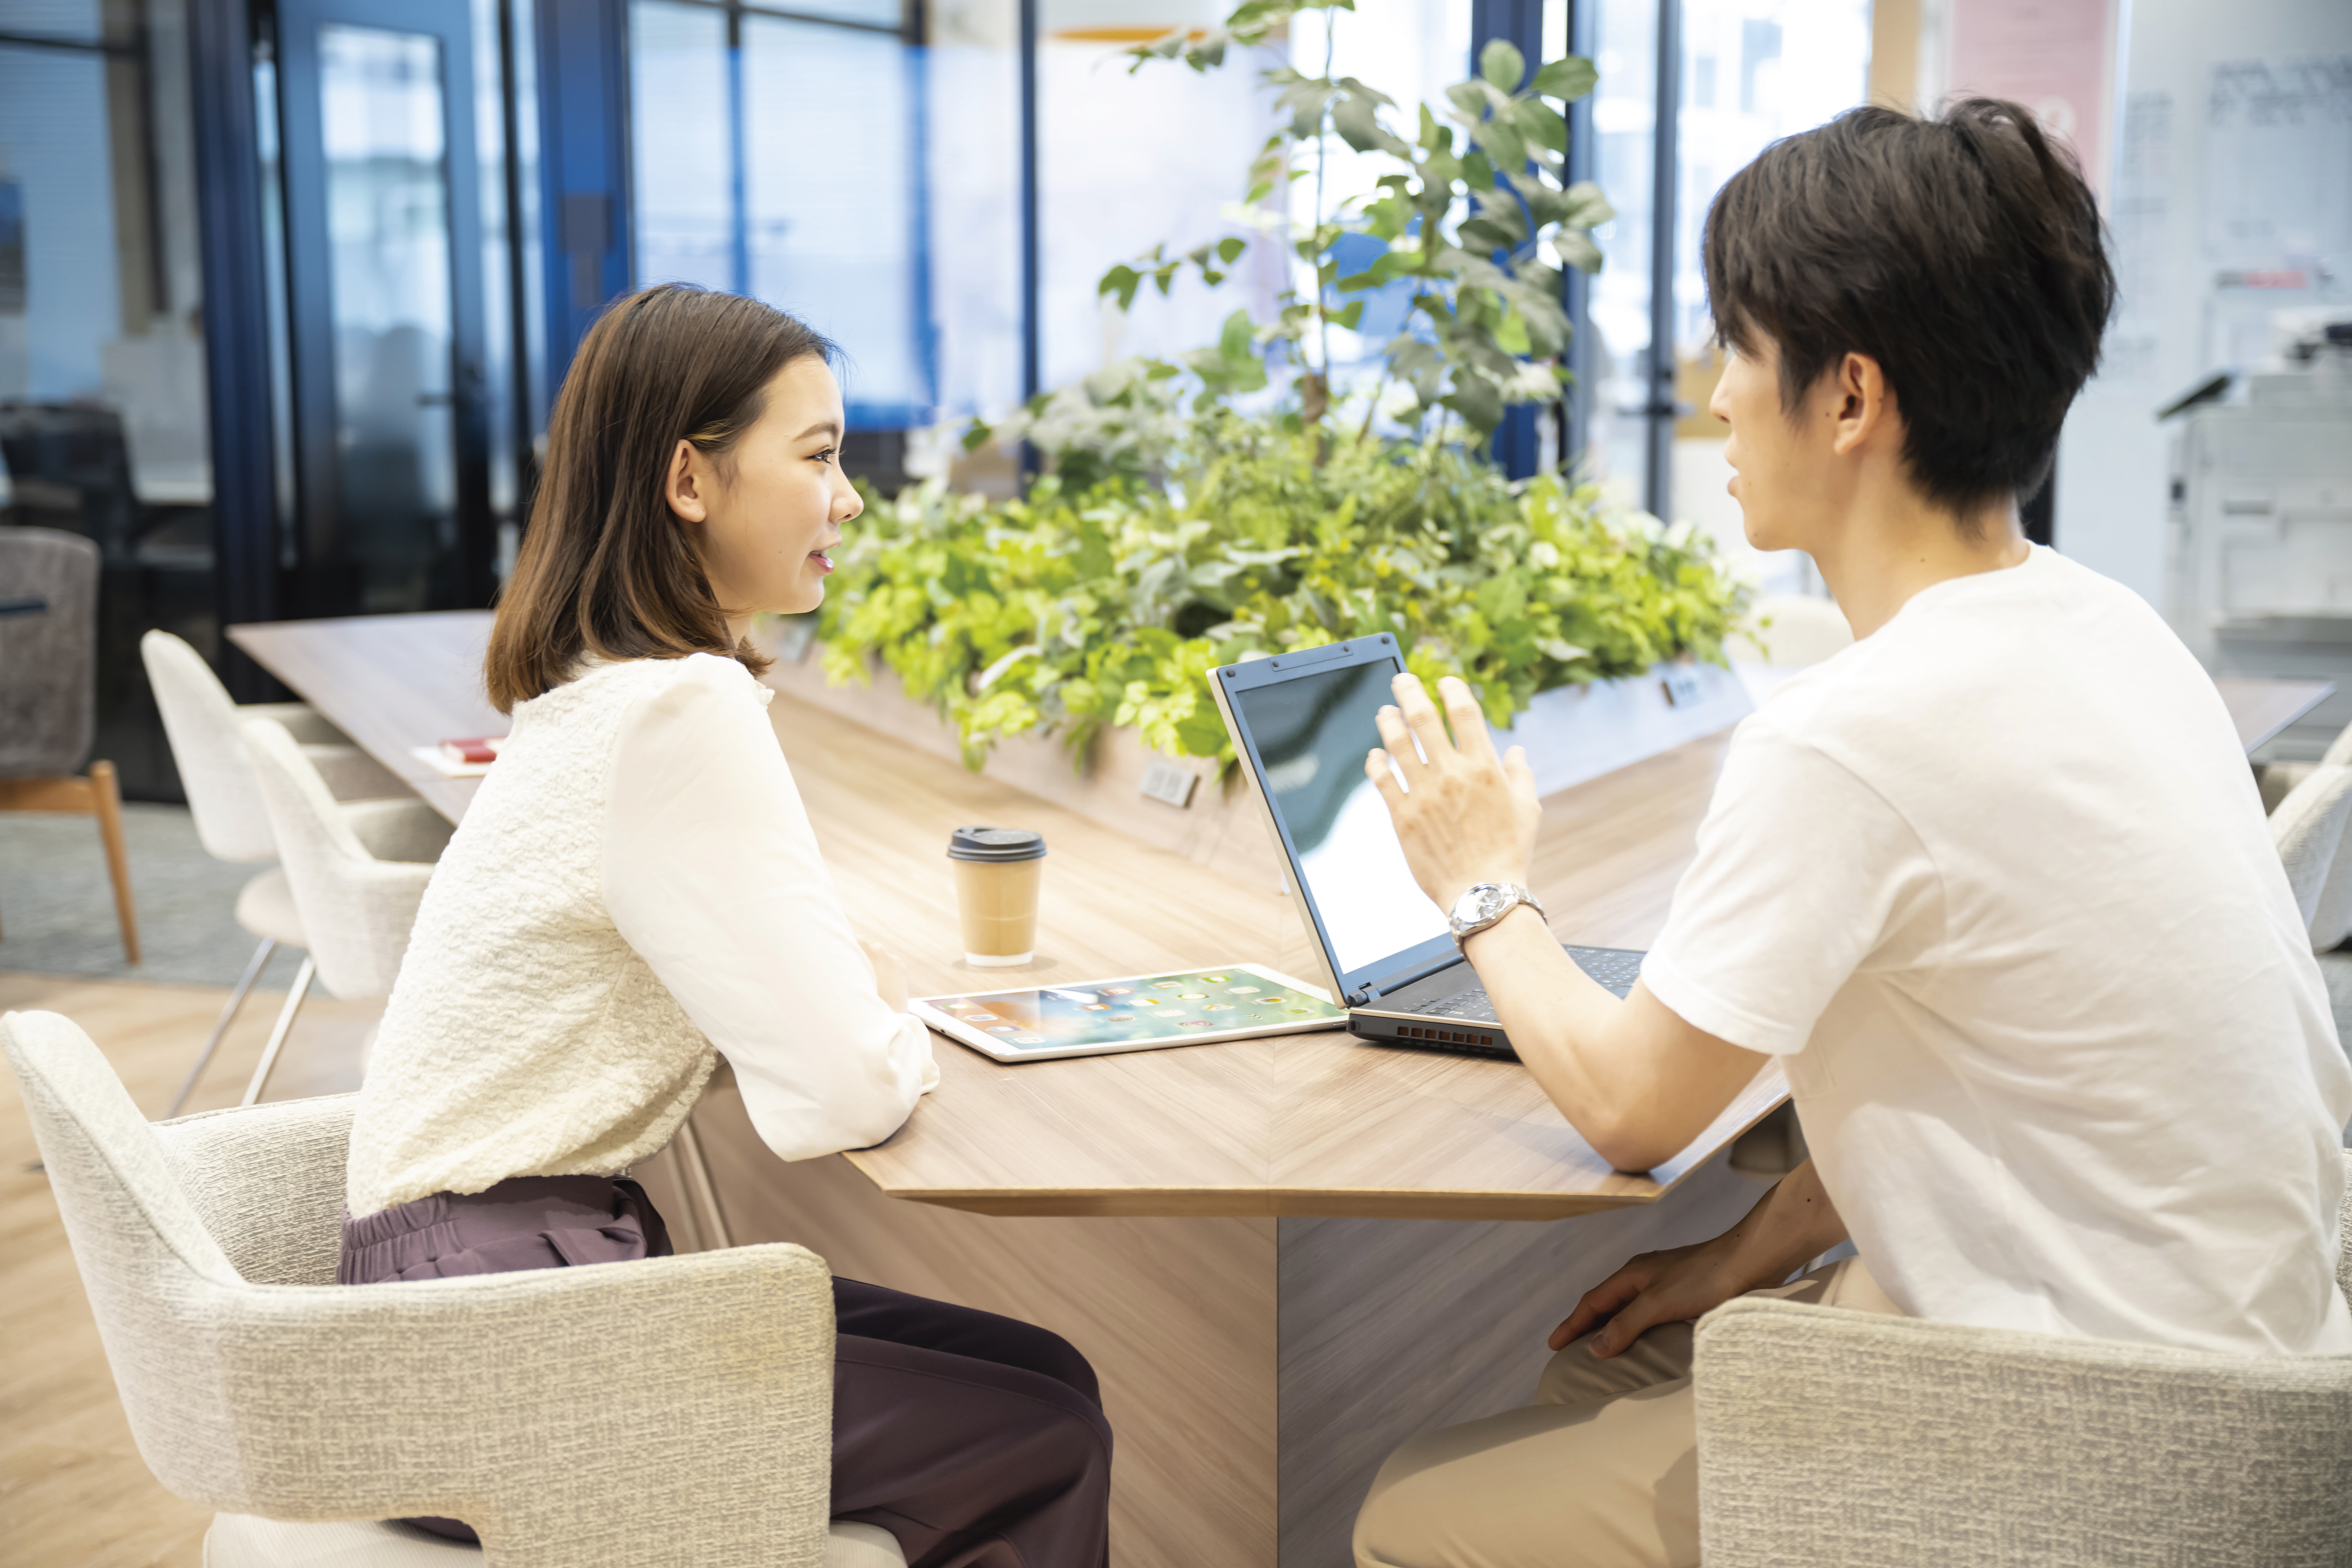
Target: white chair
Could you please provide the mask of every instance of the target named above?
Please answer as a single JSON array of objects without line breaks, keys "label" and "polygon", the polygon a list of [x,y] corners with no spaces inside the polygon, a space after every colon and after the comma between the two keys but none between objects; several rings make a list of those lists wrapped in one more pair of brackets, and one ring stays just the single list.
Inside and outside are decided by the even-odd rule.
[{"label": "white chair", "polygon": [[[205,1542],[206,1568],[446,1568],[467,1562],[504,1568],[904,1568],[905,1558],[887,1531],[827,1522],[834,1314],[827,1267],[801,1247],[771,1245],[620,1264],[364,1287],[333,1285],[352,1096],[285,1102],[148,1124],[89,1037],[58,1015],[18,1012],[0,1019],[0,1047],[14,1068],[141,1457],[168,1490],[220,1510]],[[423,1516],[465,1519],[483,1538],[476,1550],[377,1521]]]},{"label": "white chair", "polygon": [[[363,840],[404,846],[407,853],[431,860],[439,847],[425,847],[435,834],[445,843],[450,828],[391,773],[303,703],[236,705],[195,649],[172,634],[151,630],[141,638],[142,653],[202,845],[215,858],[233,863],[268,863],[279,857],[240,729],[245,721],[272,719],[287,727]],[[260,941],[196,1059],[166,1113],[175,1116],[194,1089],[246,997],[278,946],[310,948],[283,871],[272,868],[252,879],[239,894],[235,918]],[[313,969],[307,959],[272,1030],[266,1056],[273,1061],[302,1003]]]},{"label": "white chair", "polygon": [[1734,661],[1789,668],[1822,663],[1856,640],[1842,610],[1831,599],[1801,595],[1765,595],[1755,602],[1742,626],[1726,639],[1726,652]]},{"label": "white chair", "polygon": [[[251,770],[281,858],[280,870],[309,946],[297,993],[315,976],[332,995],[344,1000],[371,1000],[389,995],[406,951],[415,915],[449,828],[429,809],[373,816],[370,842],[364,842],[348,810],[334,799],[320,772],[283,724],[272,719],[253,719],[243,726]],[[285,1037],[274,1033],[243,1100],[248,1106],[265,1091]]]},{"label": "white chair", "polygon": [[[2319,1567],[2352,1561],[2352,1356],[2247,1357],[1960,1326],[1748,1298],[1715,1309],[1697,1324],[1695,1372],[1702,1554],[1709,1568],[1883,1568],[1896,1563],[1956,1568],[2161,1563],[2172,1568]],[[2352,1297],[2352,1247],[2337,1261],[2337,1287]]]}]

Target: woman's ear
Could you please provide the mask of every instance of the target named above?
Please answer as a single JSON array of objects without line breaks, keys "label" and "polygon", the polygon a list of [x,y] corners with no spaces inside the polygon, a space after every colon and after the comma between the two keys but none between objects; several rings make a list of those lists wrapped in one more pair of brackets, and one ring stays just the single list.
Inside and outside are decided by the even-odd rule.
[{"label": "woman's ear", "polygon": [[665,500],[675,516],[684,521],[698,523],[709,520],[708,493],[712,479],[707,460],[689,440],[679,439],[668,468],[665,484]]}]

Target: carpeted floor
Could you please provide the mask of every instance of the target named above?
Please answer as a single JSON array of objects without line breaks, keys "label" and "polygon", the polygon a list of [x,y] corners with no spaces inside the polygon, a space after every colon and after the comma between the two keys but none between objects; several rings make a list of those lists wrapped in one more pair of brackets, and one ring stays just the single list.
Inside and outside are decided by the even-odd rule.
[{"label": "carpeted floor", "polygon": [[[223,864],[205,854],[185,806],[127,803],[124,826],[143,962],[136,967],[125,963],[103,851],[93,818],[34,813],[0,813],[0,971],[225,986],[234,984],[257,942],[233,918],[237,892],[262,867]],[[279,989],[289,984],[299,958],[278,952],[259,984]]]}]

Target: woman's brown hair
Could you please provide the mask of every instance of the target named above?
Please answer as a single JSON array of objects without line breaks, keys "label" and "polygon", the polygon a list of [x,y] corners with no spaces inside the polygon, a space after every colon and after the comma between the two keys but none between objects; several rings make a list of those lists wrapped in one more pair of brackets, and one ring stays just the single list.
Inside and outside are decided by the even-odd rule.
[{"label": "woman's brown hair", "polygon": [[722,465],[740,436],[764,413],[766,387],[783,367],[809,354],[832,359],[834,345],[799,321],[756,300],[667,283],[625,297],[610,306],[583,337],[551,417],[543,470],[519,557],[499,600],[485,666],[487,694],[502,713],[565,682],[584,653],[617,659],[684,657],[699,651],[731,655],[758,674],[771,662],[746,644],[735,643],[686,529],[667,505],[665,483],[678,441],[687,440]]}]

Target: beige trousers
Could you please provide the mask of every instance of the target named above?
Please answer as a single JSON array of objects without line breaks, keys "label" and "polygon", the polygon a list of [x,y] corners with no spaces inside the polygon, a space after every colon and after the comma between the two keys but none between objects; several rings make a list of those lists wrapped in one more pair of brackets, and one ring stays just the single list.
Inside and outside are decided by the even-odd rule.
[{"label": "beige trousers", "polygon": [[[1357,1568],[1686,1568],[1700,1562],[1695,1416],[1692,1388],[1693,1324],[1654,1326],[1615,1359],[1597,1359],[1581,1338],[1554,1356],[1538,1380],[1535,1405],[1422,1435],[1395,1450],[1380,1470],[1356,1522],[1353,1542]],[[1856,1258],[1849,1258],[1754,1295],[1901,1315]]]}]

